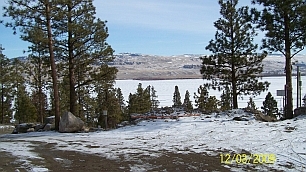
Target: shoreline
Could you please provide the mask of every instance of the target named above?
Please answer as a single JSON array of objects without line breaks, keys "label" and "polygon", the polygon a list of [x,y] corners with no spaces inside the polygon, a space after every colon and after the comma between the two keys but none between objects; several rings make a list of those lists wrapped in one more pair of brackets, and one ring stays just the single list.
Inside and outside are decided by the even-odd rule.
[{"label": "shoreline", "polygon": [[[159,77],[155,76],[149,77],[150,76],[140,77],[136,77],[138,76],[132,77],[125,77],[127,78],[121,77],[117,77],[116,80],[137,80],[141,81],[141,80],[145,81],[150,80],[175,80],[182,79],[180,80],[197,79],[204,79],[200,76],[196,75],[192,76],[169,76]],[[260,77],[284,77],[287,75],[283,74],[276,75],[274,74],[264,74],[259,76]],[[292,74],[293,77],[298,75],[296,74]],[[301,76],[306,76],[306,74],[301,74]]]}]

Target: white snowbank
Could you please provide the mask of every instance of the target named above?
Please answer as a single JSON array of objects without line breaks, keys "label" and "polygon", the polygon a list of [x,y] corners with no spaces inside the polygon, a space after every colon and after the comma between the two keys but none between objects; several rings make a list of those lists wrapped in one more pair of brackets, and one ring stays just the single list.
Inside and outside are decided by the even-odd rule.
[{"label": "white snowbank", "polygon": [[[20,155],[18,150],[22,148],[25,152],[26,157],[38,157],[30,152],[30,143],[25,144],[25,141],[37,141],[49,143],[57,143],[57,149],[78,151],[92,154],[96,154],[111,159],[117,159],[119,155],[123,155],[127,160],[135,160],[137,153],[144,155],[159,156],[164,151],[168,151],[176,153],[207,153],[213,155],[219,155],[222,150],[228,151],[232,154],[247,151],[253,154],[259,153],[268,154],[275,154],[277,159],[275,163],[267,166],[286,171],[301,171],[306,169],[306,128],[305,124],[306,120],[306,116],[301,116],[294,119],[272,123],[261,122],[254,120],[254,117],[239,111],[235,111],[230,114],[224,113],[220,115],[209,115],[194,117],[183,117],[178,120],[167,120],[144,121],[135,126],[129,126],[114,130],[104,132],[90,133],[66,134],[53,132],[31,133],[15,135],[4,135],[0,136],[0,141],[7,141],[0,144],[0,150],[13,153]],[[232,121],[233,117],[242,115],[250,121]],[[149,164],[143,164],[146,166],[133,166],[132,169],[138,169],[149,168]],[[6,142],[10,140],[20,141],[20,145],[15,142]],[[292,166],[289,170],[287,165]]]}]

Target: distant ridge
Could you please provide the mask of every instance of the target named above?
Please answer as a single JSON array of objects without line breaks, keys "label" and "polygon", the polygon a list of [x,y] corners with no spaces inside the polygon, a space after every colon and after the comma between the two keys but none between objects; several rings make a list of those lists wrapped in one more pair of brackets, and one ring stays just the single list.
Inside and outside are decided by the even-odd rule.
[{"label": "distant ridge", "polygon": [[[200,70],[202,63],[200,57],[205,55],[197,54],[186,54],[169,56],[149,55],[142,54],[138,53],[119,53],[114,55],[115,57],[115,61],[109,63],[109,65],[117,68],[119,72],[117,74],[117,79],[126,79],[149,80],[172,79],[189,79],[202,78],[202,75],[200,74]],[[263,61],[264,66],[262,76],[268,77],[269,76],[285,76],[284,69],[285,63],[285,59],[282,54],[269,54]],[[292,73],[294,77],[296,74],[296,65],[300,66],[300,70],[303,77],[306,73],[306,55],[296,55],[292,61],[296,63],[292,67]],[[21,56],[16,58],[24,62],[27,60],[27,56]]]}]

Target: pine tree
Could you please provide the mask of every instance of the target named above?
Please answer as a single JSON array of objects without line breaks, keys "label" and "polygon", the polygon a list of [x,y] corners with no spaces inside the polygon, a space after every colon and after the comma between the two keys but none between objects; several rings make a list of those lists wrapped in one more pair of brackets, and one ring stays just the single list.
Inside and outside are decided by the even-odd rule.
[{"label": "pine tree", "polygon": [[197,93],[198,94],[194,93],[195,105],[198,109],[199,110],[202,112],[206,112],[207,110],[207,104],[209,96],[209,94],[207,88],[204,86],[200,85],[198,89]]},{"label": "pine tree", "polygon": [[97,101],[98,103],[97,110],[96,110],[99,117],[98,119],[98,123],[103,127],[105,128],[106,127],[104,121],[105,121],[103,113],[104,110],[107,110],[107,119],[108,127],[111,128],[116,128],[116,125],[123,119],[123,115],[121,109],[119,101],[116,96],[116,90],[112,88],[105,88],[103,89],[98,91]]},{"label": "pine tree", "polygon": [[139,83],[136,94],[138,102],[137,104],[139,105],[139,113],[145,113],[150,111],[152,106],[150,94],[150,89],[148,87],[145,89],[142,88],[142,84],[140,83]]},{"label": "pine tree", "polygon": [[142,114],[150,111],[152,106],[149,88],[148,86],[146,89],[142,88],[142,84],[140,83],[139,82],[136,93],[135,94],[131,94],[130,92],[128,103],[128,110],[129,114],[134,113],[138,113]]},{"label": "pine tree", "polygon": [[124,97],[122,93],[121,88],[117,88],[116,91],[116,96],[119,102],[121,109],[122,111],[124,109],[125,105],[124,101]]},{"label": "pine tree", "polygon": [[[49,60],[51,67],[52,84],[53,90],[55,122],[55,129],[58,130],[59,126],[60,115],[59,102],[59,95],[57,81],[57,71],[55,62],[54,47],[53,43],[55,34],[52,26],[54,20],[54,14],[60,13],[56,10],[56,6],[55,2],[51,2],[48,0],[43,1],[37,0],[22,0],[18,1],[12,0],[8,0],[7,4],[10,5],[3,7],[4,13],[4,17],[11,17],[12,22],[5,23],[7,27],[12,27],[15,35],[16,33],[16,28],[20,28],[21,34],[21,39],[29,42],[33,44],[41,43],[42,47],[46,48],[49,55]],[[32,34],[36,32],[38,34]]]},{"label": "pine tree", "polygon": [[37,120],[37,112],[35,107],[30,98],[29,93],[28,94],[25,90],[25,86],[24,85],[20,85],[18,88],[17,95],[15,102],[15,117],[18,122],[21,123],[36,122]]},{"label": "pine tree", "polygon": [[98,123],[102,126],[106,125],[104,123],[103,110],[107,110],[108,116],[107,114],[108,127],[114,128],[118,122],[119,123],[122,120],[123,116],[122,118],[121,104],[117,96],[117,92],[114,86],[117,69],[112,67],[108,67],[108,65],[101,65],[99,68],[100,72],[99,72],[92,76],[94,79],[94,90],[97,94],[97,95],[96,99],[95,97],[96,105],[89,99],[91,98],[87,98],[89,101],[84,104],[88,104],[85,106],[94,107],[95,107],[95,116],[98,117]]},{"label": "pine tree", "polygon": [[193,110],[192,102],[191,102],[190,98],[190,94],[188,90],[186,90],[184,101],[183,105],[185,109],[185,111],[190,112]]},{"label": "pine tree", "polygon": [[268,95],[267,93],[264,103],[263,101],[263,106],[260,108],[263,109],[264,113],[267,115],[271,116],[276,117],[277,113],[278,115],[277,101],[275,100],[270,92],[268,92]]},{"label": "pine tree", "polygon": [[93,126],[97,127],[95,126],[96,122],[95,124],[95,119],[97,119],[97,112],[96,112],[98,105],[97,99],[88,94],[86,94],[83,98],[84,103],[83,103],[85,111],[84,110],[84,115],[86,119],[86,122],[88,126]]},{"label": "pine tree", "polygon": [[[69,79],[67,75],[65,75],[60,79],[62,79],[58,86],[59,86],[59,92],[60,100],[61,104],[60,105],[61,111],[68,112],[69,110],[70,105],[69,102]],[[75,115],[77,114],[72,114]]]},{"label": "pine tree", "polygon": [[291,60],[293,57],[304,49],[306,42],[306,34],[305,30],[306,18],[306,5],[304,0],[252,0],[252,2],[258,4],[263,5],[263,9],[260,13],[256,10],[252,10],[257,17],[254,21],[263,32],[266,33],[265,37],[262,42],[264,43],[261,48],[265,48],[271,52],[280,52],[284,55],[285,59],[286,87],[286,92],[287,96],[286,103],[285,118],[289,119],[293,118],[293,112],[292,81],[292,67]]},{"label": "pine tree", "polygon": [[203,75],[203,79],[212,80],[205,85],[209,88],[221,90],[226,86],[230,86],[232,89],[232,96],[233,108],[238,109],[238,95],[257,95],[268,88],[269,84],[268,82],[259,82],[258,78],[263,69],[262,60],[266,57],[266,53],[258,54],[256,53],[258,46],[252,42],[256,35],[255,28],[252,27],[251,15],[249,13],[249,8],[245,6],[238,8],[236,8],[238,4],[238,0],[219,0],[221,18],[214,22],[214,26],[216,27],[217,31],[215,35],[215,39],[210,41],[206,49],[212,52],[213,55],[201,57],[202,63],[201,74]]},{"label": "pine tree", "polygon": [[209,96],[207,100],[207,102],[205,106],[206,108],[205,107],[205,112],[208,113],[216,112],[220,109],[218,109],[219,104],[219,100],[214,96]]},{"label": "pine tree", "polygon": [[[24,67],[20,60],[19,60],[16,58],[12,59],[12,60],[10,68],[11,72],[10,71],[11,82],[13,90],[13,94],[15,102],[14,105],[16,119],[19,119],[19,123],[22,122],[28,122],[27,119],[28,119],[26,114],[22,114],[18,116],[19,113],[23,113],[23,109],[24,111],[26,106],[27,107],[30,101],[29,95],[28,94],[25,90],[25,78],[22,76],[24,72]],[[36,116],[36,111],[35,114],[30,114]]]},{"label": "pine tree", "polygon": [[121,88],[114,89],[116,90],[116,97],[118,100],[120,107],[122,116],[122,120],[127,121],[131,120],[130,119],[130,116],[128,114],[127,108],[124,102],[125,102],[124,99],[124,97],[122,93]]},{"label": "pine tree", "polygon": [[11,105],[12,105],[13,97],[11,84],[12,80],[11,82],[10,71],[11,73],[10,67],[10,63],[9,59],[1,52],[4,50],[0,45],[0,87],[1,103],[0,108],[1,108],[0,112],[1,116],[1,124],[8,123],[10,122],[10,120],[12,112]]},{"label": "pine tree", "polygon": [[34,47],[31,52],[33,53],[28,56],[28,60],[25,62],[25,71],[27,82],[32,89],[32,100],[36,108],[39,122],[38,120],[37,122],[44,123],[45,114],[47,109],[47,99],[46,92],[45,92],[48,88],[49,83],[50,79],[48,76],[49,74],[49,68],[50,66],[46,63],[47,59],[45,56],[39,55],[42,53],[38,52],[35,51],[39,49],[34,50]]},{"label": "pine tree", "polygon": [[182,105],[181,98],[178,86],[175,86],[175,89],[173,97],[173,107],[180,107]]},{"label": "pine tree", "polygon": [[250,97],[248,103],[247,101],[247,105],[246,109],[252,112],[256,111],[257,109],[255,102],[254,102],[252,97]]},{"label": "pine tree", "polygon": [[303,100],[303,106],[306,107],[306,95],[305,93]]},{"label": "pine tree", "polygon": [[46,117],[45,115],[48,107],[47,96],[45,93],[40,90],[35,90],[37,91],[32,92],[31,99],[32,104],[35,106],[35,110],[37,113],[37,118],[36,116],[37,122],[44,123],[44,118]]},{"label": "pine tree", "polygon": [[160,102],[159,102],[157,98],[159,97],[156,95],[156,91],[157,92],[154,88],[154,86],[150,86],[150,85],[146,88],[150,90],[151,104],[152,104],[151,109],[154,110],[158,108]]},{"label": "pine tree", "polygon": [[58,8],[61,10],[55,16],[55,20],[57,32],[61,32],[61,37],[57,37],[56,45],[59,49],[63,60],[64,60],[67,67],[69,82],[69,96],[70,112],[77,115],[77,93],[79,88],[85,85],[90,85],[94,80],[94,75],[99,72],[105,73],[97,68],[93,68],[94,65],[106,65],[114,59],[113,54],[113,50],[106,40],[108,36],[108,30],[106,26],[106,22],[95,17],[95,8],[93,5],[92,0],[82,1],[84,0],[67,0],[58,2]]},{"label": "pine tree", "polygon": [[232,109],[232,98],[230,90],[228,86],[225,86],[225,88],[222,93],[220,97],[221,98],[220,103],[220,110],[222,111],[226,111]]},{"label": "pine tree", "polygon": [[128,102],[128,113],[130,114],[139,112],[138,111],[138,107],[139,105],[137,103],[137,99],[136,94],[134,94],[130,93],[128,99],[127,104]]}]

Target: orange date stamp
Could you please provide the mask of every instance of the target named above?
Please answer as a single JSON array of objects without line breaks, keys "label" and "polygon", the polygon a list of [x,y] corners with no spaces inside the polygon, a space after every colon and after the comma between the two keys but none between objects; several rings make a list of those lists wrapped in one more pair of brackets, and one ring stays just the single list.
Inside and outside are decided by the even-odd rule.
[{"label": "orange date stamp", "polygon": [[233,163],[240,164],[274,164],[276,161],[276,155],[271,153],[267,154],[257,153],[255,154],[220,154],[220,159],[221,163],[226,164],[235,164]]}]

